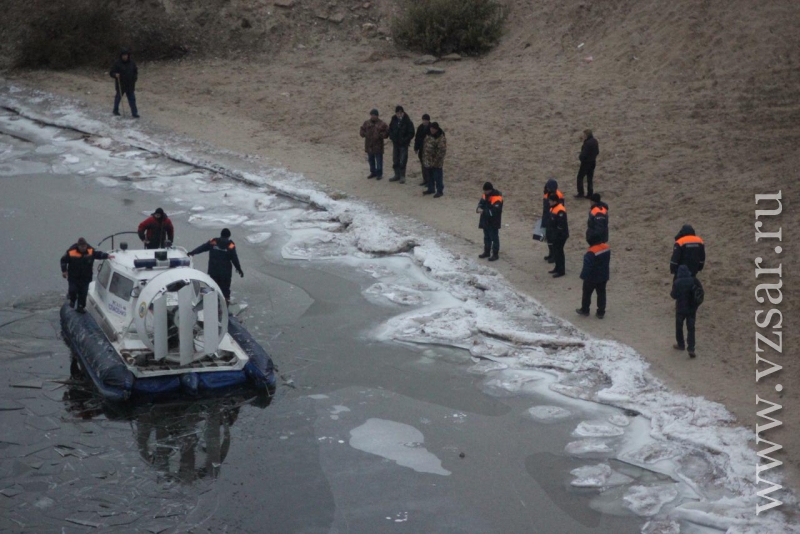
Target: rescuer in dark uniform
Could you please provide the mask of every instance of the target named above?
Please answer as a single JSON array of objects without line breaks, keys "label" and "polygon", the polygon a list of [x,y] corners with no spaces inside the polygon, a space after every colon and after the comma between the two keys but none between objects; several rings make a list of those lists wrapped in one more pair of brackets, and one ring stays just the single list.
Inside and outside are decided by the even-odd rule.
[{"label": "rescuer in dark uniform", "polygon": [[703,241],[695,232],[692,226],[687,224],[682,227],[680,231],[675,237],[675,242],[672,257],[670,263],[670,272],[677,278],[678,268],[682,265],[687,266],[693,278],[698,272],[703,270],[705,259],[705,250]]},{"label": "rescuer in dark uniform", "polygon": [[[543,200],[542,223],[542,228],[546,231],[549,225],[550,209],[551,208],[549,198],[550,193],[556,193],[558,197],[562,202],[565,200],[562,192],[558,188],[558,182],[552,178],[545,183]],[[545,238],[548,248],[548,254],[544,259],[550,263],[554,263],[555,261],[552,249],[552,244],[549,239],[545,234]]]},{"label": "rescuer in dark uniform", "polygon": [[480,213],[479,228],[483,229],[484,235],[484,252],[478,258],[488,258],[489,261],[495,261],[499,259],[499,231],[502,225],[502,216],[503,200],[502,193],[496,190],[490,182],[486,182],[483,186],[483,194],[476,209],[476,213]]},{"label": "rescuer in dark uniform", "polygon": [[609,217],[607,204],[601,201],[601,195],[596,193],[591,196],[592,204],[587,223],[586,239],[589,244],[607,243],[609,240],[608,222]]},{"label": "rescuer in dark uniform", "polygon": [[93,266],[94,260],[103,260],[114,257],[108,254],[90,247],[85,239],[81,236],[76,243],[71,246],[61,258],[60,263],[63,278],[68,279],[68,295],[70,306],[74,308],[77,300],[76,312],[85,313],[86,300],[90,283],[93,278]]},{"label": "rescuer in dark uniform", "polygon": [[549,272],[555,278],[561,277],[565,275],[565,259],[564,246],[569,236],[569,232],[567,214],[563,201],[556,193],[549,193],[550,212],[547,231],[547,238],[552,247],[552,254],[555,261],[555,268]]},{"label": "rescuer in dark uniform", "polygon": [[580,277],[583,281],[582,298],[581,307],[576,310],[579,315],[588,316],[590,311],[592,293],[597,292],[597,309],[596,316],[600,319],[604,318],[606,307],[606,286],[610,276],[610,260],[611,252],[608,244],[600,241],[600,237],[595,236],[589,241],[590,247],[584,255],[583,268]]},{"label": "rescuer in dark uniform", "polygon": [[230,300],[230,289],[232,274],[232,265],[241,277],[245,276],[240,265],[234,242],[230,240],[231,234],[230,230],[226,228],[221,231],[219,238],[212,239],[188,253],[189,257],[190,256],[209,251],[208,272],[209,276],[215,281],[222,291],[228,304]]},{"label": "rescuer in dark uniform", "polygon": [[143,242],[146,249],[156,249],[165,248],[167,241],[173,242],[174,236],[174,228],[169,218],[162,208],[159,207],[152,213],[150,217],[140,223],[138,227],[138,236]]}]

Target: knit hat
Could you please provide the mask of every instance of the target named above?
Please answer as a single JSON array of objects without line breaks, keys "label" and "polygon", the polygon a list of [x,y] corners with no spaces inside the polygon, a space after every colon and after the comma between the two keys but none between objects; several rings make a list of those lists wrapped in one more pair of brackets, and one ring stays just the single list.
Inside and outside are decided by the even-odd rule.
[{"label": "knit hat", "polygon": [[404,112],[404,108],[402,106],[398,105],[397,105],[395,109],[395,113],[400,112]]},{"label": "knit hat", "polygon": [[430,120],[430,115],[426,113],[422,115],[422,120]]},{"label": "knit hat", "polygon": [[88,244],[85,238],[81,237],[77,240],[77,244],[80,245],[88,245]]},{"label": "knit hat", "polygon": [[370,115],[375,116],[379,116],[379,113],[377,109],[373,109],[370,111]]},{"label": "knit hat", "polygon": [[164,210],[160,207],[154,211],[152,215],[158,215],[165,216],[165,214]]},{"label": "knit hat", "polygon": [[227,228],[223,228],[220,234],[220,236],[223,238],[229,238],[231,235],[231,231]]},{"label": "knit hat", "polygon": [[430,124],[430,128],[439,130],[440,128],[438,122],[433,122]]},{"label": "knit hat", "polygon": [[494,190],[492,183],[487,181],[487,182],[484,183],[483,187],[483,191],[489,191]]},{"label": "knit hat", "polygon": [[591,199],[592,201],[597,203],[601,202],[601,195],[598,193],[594,193],[591,197]]}]

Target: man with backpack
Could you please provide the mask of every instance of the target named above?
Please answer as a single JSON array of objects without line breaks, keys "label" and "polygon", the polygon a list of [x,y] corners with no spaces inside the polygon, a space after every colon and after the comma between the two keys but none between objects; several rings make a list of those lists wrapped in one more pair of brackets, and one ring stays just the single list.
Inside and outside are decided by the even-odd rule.
[{"label": "man with backpack", "polygon": [[[671,293],[671,297],[676,301],[676,344],[672,347],[677,350],[688,350],[689,358],[695,358],[695,335],[696,313],[698,308],[704,300],[704,291],[701,283],[692,274],[689,267],[685,265],[679,265]],[[684,341],[683,325],[685,321],[687,332],[686,345]]]}]

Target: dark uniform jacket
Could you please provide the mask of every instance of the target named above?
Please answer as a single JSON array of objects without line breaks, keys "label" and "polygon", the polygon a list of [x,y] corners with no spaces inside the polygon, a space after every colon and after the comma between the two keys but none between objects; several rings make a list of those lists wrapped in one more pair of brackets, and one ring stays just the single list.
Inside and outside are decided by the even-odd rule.
[{"label": "dark uniform jacket", "polygon": [[379,119],[374,120],[369,119],[362,124],[360,131],[360,136],[365,139],[365,152],[369,154],[384,154],[384,139],[388,138],[389,134],[388,129],[388,125],[383,121]]},{"label": "dark uniform jacket", "polygon": [[600,201],[591,207],[587,223],[586,240],[590,242],[598,241],[602,243],[607,243],[609,239],[608,220],[608,205]]},{"label": "dark uniform jacket", "polygon": [[116,74],[120,74],[120,83],[123,94],[129,90],[135,91],[135,85],[138,78],[138,69],[135,63],[128,53],[128,61],[123,61],[121,56],[128,52],[124,50],[120,54],[119,58],[114,62],[109,72],[109,73],[112,78],[116,78]]},{"label": "dark uniform jacket", "polygon": [[241,268],[234,242],[226,238],[218,237],[209,241],[189,252],[189,255],[194,255],[205,252],[209,252],[208,273],[212,279],[230,281],[232,274],[232,265],[236,268],[237,272],[241,272]]},{"label": "dark uniform jacket", "polygon": [[591,246],[585,254],[583,261],[583,267],[580,276],[580,278],[588,282],[595,283],[600,283],[607,282],[610,278],[610,260],[611,252],[609,247],[606,243],[602,243]]},{"label": "dark uniform jacket", "polygon": [[425,137],[430,134],[430,126],[421,123],[417,128],[415,137],[414,142],[414,151],[418,152],[423,149]]},{"label": "dark uniform jacket", "polygon": [[404,114],[401,120],[395,114],[390,121],[389,130],[389,137],[396,146],[409,146],[411,142],[415,137],[415,129],[412,121],[408,115]]},{"label": "dark uniform jacket", "polygon": [[687,266],[683,265],[677,269],[677,277],[673,283],[673,287],[671,292],[671,296],[676,302],[676,313],[687,314],[694,312],[696,308],[694,305],[694,292],[695,280]]},{"label": "dark uniform jacket", "polygon": [[138,227],[138,235],[141,240],[149,242],[151,246],[163,247],[166,240],[174,241],[174,228],[169,218],[164,213],[159,220],[152,216],[143,221]]},{"label": "dark uniform jacket", "polygon": [[688,267],[692,276],[703,270],[705,259],[705,251],[703,239],[695,235],[695,231],[691,225],[684,225],[681,230],[675,237],[676,240],[673,248],[673,252],[670,264],[670,272],[674,274],[677,273],[679,266],[684,265]]},{"label": "dark uniform jacket", "polygon": [[563,203],[559,203],[550,209],[549,214],[550,214],[546,234],[549,242],[566,241],[569,236],[567,213]]},{"label": "dark uniform jacket", "polygon": [[481,199],[478,204],[478,208],[483,210],[480,216],[479,228],[487,228],[500,229],[502,225],[502,218],[503,200],[502,193],[496,190],[492,190],[491,192],[483,194]]},{"label": "dark uniform jacket", "polygon": [[93,264],[94,260],[103,260],[108,258],[108,254],[104,252],[88,247],[86,253],[81,253],[77,243],[69,248],[61,258],[60,263],[62,272],[68,272],[68,281],[76,283],[83,283],[87,284],[93,280]]},{"label": "dark uniform jacket", "polygon": [[599,155],[599,143],[593,136],[589,137],[583,142],[581,151],[579,157],[580,162],[588,164],[591,163],[595,163],[598,155]]}]

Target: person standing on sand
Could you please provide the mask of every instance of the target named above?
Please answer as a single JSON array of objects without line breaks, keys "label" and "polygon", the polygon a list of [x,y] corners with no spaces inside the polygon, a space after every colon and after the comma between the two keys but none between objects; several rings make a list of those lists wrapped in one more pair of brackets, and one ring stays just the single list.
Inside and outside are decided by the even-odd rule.
[{"label": "person standing on sand", "polygon": [[384,140],[389,136],[388,129],[388,125],[379,118],[379,113],[377,109],[370,110],[370,118],[361,125],[360,132],[360,136],[365,139],[365,150],[369,162],[370,172],[368,179],[375,178],[378,180],[382,179],[383,171]]},{"label": "person standing on sand", "polygon": [[597,239],[597,243],[607,243],[609,239],[608,220],[608,205],[602,201],[600,193],[594,193],[591,198],[592,202],[587,223],[586,237],[587,243],[591,244],[593,240]]},{"label": "person standing on sand", "polygon": [[414,151],[418,156],[421,165],[422,179],[421,186],[428,186],[429,173],[423,162],[423,147],[425,139],[430,132],[430,116],[427,114],[423,114],[421,123],[417,128],[414,143]]},{"label": "person standing on sand", "polygon": [[[562,203],[565,201],[563,193],[558,188],[558,182],[552,178],[546,182],[544,189],[542,220],[542,228],[546,230],[549,224],[551,204],[550,206],[549,196],[551,192],[556,194]],[[545,235],[548,248],[548,255],[543,258],[550,263],[554,263],[555,259],[553,255],[552,244],[548,235]]]},{"label": "person standing on sand", "polygon": [[439,198],[443,196],[443,165],[446,154],[447,146],[445,133],[439,126],[438,122],[432,122],[430,125],[430,133],[425,139],[423,149],[423,165],[429,169],[429,178],[427,190],[422,195],[433,194],[435,185],[435,191],[434,198]]},{"label": "person standing on sand", "polygon": [[[676,302],[676,343],[672,348],[682,351],[688,349],[688,353],[691,359],[696,357],[695,346],[695,330],[697,306],[694,301],[694,294],[697,281],[693,276],[688,266],[682,265],[678,267],[671,294],[671,296]],[[683,324],[685,321],[687,329],[687,340],[688,346],[684,345]]]},{"label": "person standing on sand", "polygon": [[580,315],[589,317],[592,293],[597,292],[597,308],[596,317],[600,319],[604,318],[606,307],[606,286],[610,276],[610,260],[611,252],[608,244],[600,241],[599,237],[595,236],[589,242],[590,246],[583,258],[583,268],[579,277],[583,280],[581,307],[575,311]]},{"label": "person standing on sand", "polygon": [[555,268],[549,272],[555,279],[565,275],[565,258],[564,247],[569,235],[567,213],[563,202],[556,193],[549,193],[550,213],[547,231],[548,241],[552,244],[553,258],[555,261]]},{"label": "person standing on sand", "polygon": [[112,66],[109,73],[111,77],[115,79],[115,84],[116,92],[113,110],[113,115],[120,116],[119,107],[123,93],[127,98],[133,118],[139,118],[135,95],[135,85],[138,78],[138,69],[129,52],[127,49],[122,49],[119,56]]},{"label": "person standing on sand", "polygon": [[392,141],[393,145],[393,162],[394,176],[389,181],[399,181],[399,183],[404,184],[408,157],[408,151],[410,143],[415,137],[415,131],[413,123],[410,118],[404,111],[403,107],[398,105],[389,125],[389,137]]},{"label": "person standing on sand", "polygon": [[488,261],[495,261],[499,259],[499,231],[502,225],[502,218],[503,200],[502,193],[496,190],[493,186],[491,182],[486,182],[483,186],[483,194],[476,209],[476,213],[480,213],[479,228],[483,229],[484,237],[484,253],[478,256],[482,259],[488,258]]},{"label": "person standing on sand", "polygon": [[596,160],[599,153],[599,145],[597,139],[594,137],[591,129],[587,129],[583,131],[582,139],[583,143],[582,148],[579,156],[580,166],[577,178],[577,191],[576,198],[580,198],[584,197],[583,177],[587,178],[587,189],[585,197],[590,199],[593,194],[593,178],[596,165]]},{"label": "person standing on sand", "polygon": [[686,265],[693,277],[704,268],[705,256],[704,242],[700,237],[696,235],[695,231],[691,225],[685,224],[675,238],[675,242],[670,263],[670,272],[676,277],[680,266]]}]

